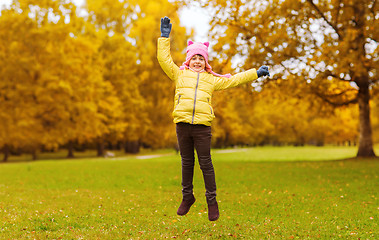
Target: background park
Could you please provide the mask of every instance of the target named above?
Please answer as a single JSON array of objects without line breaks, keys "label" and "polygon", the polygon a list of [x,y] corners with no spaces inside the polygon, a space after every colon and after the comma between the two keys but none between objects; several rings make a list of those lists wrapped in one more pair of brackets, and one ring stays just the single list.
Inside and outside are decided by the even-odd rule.
[{"label": "background park", "polygon": [[[8,5],[0,5],[0,147],[2,154],[0,169],[0,239],[221,239],[236,238],[259,239],[379,239],[379,161],[375,154],[379,152],[379,3],[375,0],[210,0],[206,1],[130,0],[86,0],[82,6],[71,0],[14,0]],[[161,17],[169,16],[173,25],[171,36],[171,54],[178,66],[184,61],[187,40],[195,38],[196,31],[184,26],[179,13],[193,4],[201,8],[210,15],[208,39],[211,43],[211,64],[215,72],[232,74],[263,65],[269,65],[271,76],[230,90],[215,93],[212,102],[216,116],[212,126],[212,156],[217,178],[220,219],[216,222],[208,222],[201,171],[196,164],[194,184],[198,200],[185,217],[176,216],[176,210],[181,200],[180,183],[180,157],[176,150],[175,126],[172,120],[174,85],[161,70],[156,57],[156,47]]]}]

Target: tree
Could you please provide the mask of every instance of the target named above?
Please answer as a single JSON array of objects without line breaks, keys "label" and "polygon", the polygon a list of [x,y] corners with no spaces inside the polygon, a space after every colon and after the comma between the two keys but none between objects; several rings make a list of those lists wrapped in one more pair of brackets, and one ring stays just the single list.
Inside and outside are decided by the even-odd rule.
[{"label": "tree", "polygon": [[355,113],[351,108],[347,107],[335,108],[316,98],[309,93],[310,90],[305,82],[299,82],[295,76],[290,76],[285,80],[281,80],[271,81],[264,85],[255,101],[254,114],[257,120],[263,123],[258,129],[264,132],[265,140],[272,144],[291,144],[299,146],[307,144],[320,145],[353,142],[357,136],[357,119],[353,117]]},{"label": "tree", "polygon": [[104,30],[108,36],[102,40],[103,44],[99,50],[106,62],[104,74],[104,78],[112,84],[118,92],[119,97],[123,103],[124,119],[126,127],[123,137],[126,152],[137,152],[140,144],[155,148],[173,145],[175,141],[174,128],[171,115],[174,86],[162,72],[156,58],[156,51],[157,39],[160,35],[160,19],[165,14],[170,16],[175,26],[170,37],[174,39],[172,49],[173,58],[179,63],[185,58],[181,54],[186,44],[185,28],[180,27],[179,19],[177,14],[178,6],[166,0],[154,1],[140,0],[108,1],[88,0],[86,6],[89,15],[88,20],[98,30]]},{"label": "tree", "polygon": [[379,31],[379,5],[376,0],[274,0],[265,1],[219,0],[210,0],[205,3],[204,7],[211,7],[214,12],[210,36],[218,43],[214,48],[220,58],[230,60],[236,58],[240,60],[240,65],[241,70],[266,64],[275,67],[271,72],[277,72],[276,79],[285,78],[289,75],[297,76],[298,81],[305,81],[314,94],[329,104],[337,107],[357,103],[359,107],[359,140],[358,157],[374,157],[369,103],[370,99],[370,88],[378,82],[379,57],[378,53]]},{"label": "tree", "polygon": [[257,128],[257,121],[255,113],[255,101],[257,98],[257,94],[253,94],[249,85],[245,85],[237,88],[216,92],[215,91],[213,99],[213,107],[216,117],[212,124],[212,138],[214,139],[213,144],[216,147],[222,147],[238,145],[243,145],[251,143],[258,138],[257,133],[253,131]]},{"label": "tree", "polygon": [[305,82],[299,82],[297,78],[293,76],[289,76],[286,80],[279,79],[275,81],[269,81],[258,90],[252,90],[248,84],[243,86],[225,91],[216,92],[214,96],[214,108],[216,115],[212,135],[214,139],[213,146],[220,147],[239,145],[263,145],[267,144],[278,145],[284,145],[289,144],[297,146],[302,146],[306,144],[312,144],[321,146],[325,144],[352,144],[358,136],[357,132],[358,126],[355,110],[347,106],[336,109],[322,101],[309,94],[310,90]]},{"label": "tree", "polygon": [[[123,131],[114,131],[98,138],[97,140],[98,150],[98,156],[104,155],[104,148],[105,142],[116,144],[120,141],[125,141],[130,138],[139,138],[139,133],[143,133],[143,130],[137,128],[142,125],[137,124],[143,103],[138,90],[138,80],[136,76],[137,59],[135,55],[136,49],[127,39],[125,33],[129,30],[132,13],[132,9],[128,1],[94,1],[90,0],[86,2],[85,9],[89,14],[87,20],[89,24],[84,28],[85,35],[100,43],[98,50],[99,54],[104,62],[104,66],[102,74],[102,78],[113,86],[116,92],[117,98],[123,103],[118,110],[121,114],[121,122],[124,126]],[[143,122],[143,116],[139,119]]]},{"label": "tree", "polygon": [[373,110],[372,113],[373,134],[373,136],[374,143],[379,143],[379,90],[378,86],[377,86],[373,88],[373,92],[372,94],[373,98],[371,102],[371,106]]},{"label": "tree", "polygon": [[174,90],[175,88],[174,84],[164,73],[159,65],[156,55],[157,51],[157,39],[160,35],[160,19],[165,16],[169,16],[173,25],[172,31],[170,35],[171,40],[171,54],[176,64],[180,66],[185,59],[183,52],[187,44],[188,36],[185,28],[180,26],[180,22],[178,14],[179,7],[171,2],[166,0],[155,1],[145,0],[140,0],[136,1],[132,1],[135,9],[139,9],[136,14],[128,37],[134,41],[136,48],[137,61],[139,62],[137,69],[137,76],[140,83],[139,88],[141,94],[146,104],[145,111],[149,119],[150,123],[142,142],[144,144],[153,148],[158,148],[172,146],[176,143],[175,130],[175,126],[172,121],[171,113],[173,109]]},{"label": "tree", "polygon": [[[0,36],[1,46],[11,45],[11,49],[1,48],[0,62],[2,66],[0,95],[3,99],[1,106],[6,114],[0,115],[1,127],[5,130],[1,137],[0,144],[9,147],[17,147],[30,148],[34,151],[42,146],[54,149],[63,144],[77,142],[84,142],[110,132],[111,128],[122,127],[118,123],[120,102],[116,95],[113,86],[101,78],[102,60],[97,54],[98,45],[97,41],[91,41],[76,32],[75,24],[81,23],[75,18],[75,5],[54,0],[38,1],[31,1],[14,2],[9,10],[2,11],[0,22],[1,28]],[[71,151],[68,156],[73,156]]]}]

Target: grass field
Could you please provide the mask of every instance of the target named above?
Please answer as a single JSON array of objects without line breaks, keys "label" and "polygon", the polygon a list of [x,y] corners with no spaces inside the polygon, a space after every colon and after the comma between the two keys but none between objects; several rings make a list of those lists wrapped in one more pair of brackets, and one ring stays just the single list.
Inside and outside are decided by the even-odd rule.
[{"label": "grass field", "polygon": [[198,164],[196,166],[194,184],[197,201],[186,216],[180,217],[175,214],[181,200],[180,173],[180,157],[172,152],[159,152],[164,156],[158,157],[138,156],[117,157],[113,159],[95,158],[84,158],[73,160],[49,160],[0,164],[0,239],[158,239],[167,238],[190,239],[315,239],[379,239],[379,160],[362,159],[339,160],[353,157],[357,149],[345,147],[325,147],[321,148],[309,147],[296,148],[292,147],[215,150],[212,154],[216,173],[220,211],[220,220],[210,223],[207,218],[207,209],[204,194],[204,186]]}]

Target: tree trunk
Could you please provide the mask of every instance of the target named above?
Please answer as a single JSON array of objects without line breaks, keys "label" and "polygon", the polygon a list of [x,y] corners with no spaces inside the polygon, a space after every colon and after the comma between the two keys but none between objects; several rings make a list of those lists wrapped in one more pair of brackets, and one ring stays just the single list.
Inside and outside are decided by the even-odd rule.
[{"label": "tree trunk", "polygon": [[68,148],[68,153],[67,158],[74,158],[74,152],[73,154],[74,150],[73,142],[71,141],[69,141],[67,146]]},{"label": "tree trunk", "polygon": [[370,114],[370,109],[369,102],[370,96],[368,84],[360,84],[359,89],[358,95],[359,115],[359,144],[358,150],[357,157],[375,157],[375,154],[373,150],[372,131],[371,127]]},{"label": "tree trunk", "polygon": [[32,151],[32,160],[35,160],[33,161],[37,160],[37,150],[33,148]]},{"label": "tree trunk", "polygon": [[8,145],[4,145],[3,149],[4,159],[3,157],[3,162],[7,162],[8,161],[9,153],[10,152],[9,149]]},{"label": "tree trunk", "polygon": [[105,155],[104,149],[105,150],[104,142],[100,137],[97,142],[97,156],[100,157]]},{"label": "tree trunk", "polygon": [[131,153],[135,154],[139,152],[140,145],[138,140],[136,141],[126,141],[124,147],[125,153]]}]

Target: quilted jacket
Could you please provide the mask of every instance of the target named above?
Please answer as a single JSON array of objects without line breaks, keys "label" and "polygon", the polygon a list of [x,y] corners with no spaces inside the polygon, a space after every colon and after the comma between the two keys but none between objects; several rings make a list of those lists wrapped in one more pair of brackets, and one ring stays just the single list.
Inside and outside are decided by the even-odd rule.
[{"label": "quilted jacket", "polygon": [[225,77],[218,77],[206,72],[197,73],[189,69],[180,70],[178,66],[173,61],[170,52],[170,38],[159,37],[158,41],[157,58],[163,70],[170,79],[173,80],[176,86],[174,104],[174,109],[172,114],[174,119],[174,123],[185,122],[183,123],[200,124],[210,126],[212,121],[215,117],[212,105],[212,95],[214,91],[231,88],[248,82],[258,78],[256,70],[252,69],[236,74],[229,78]]}]

